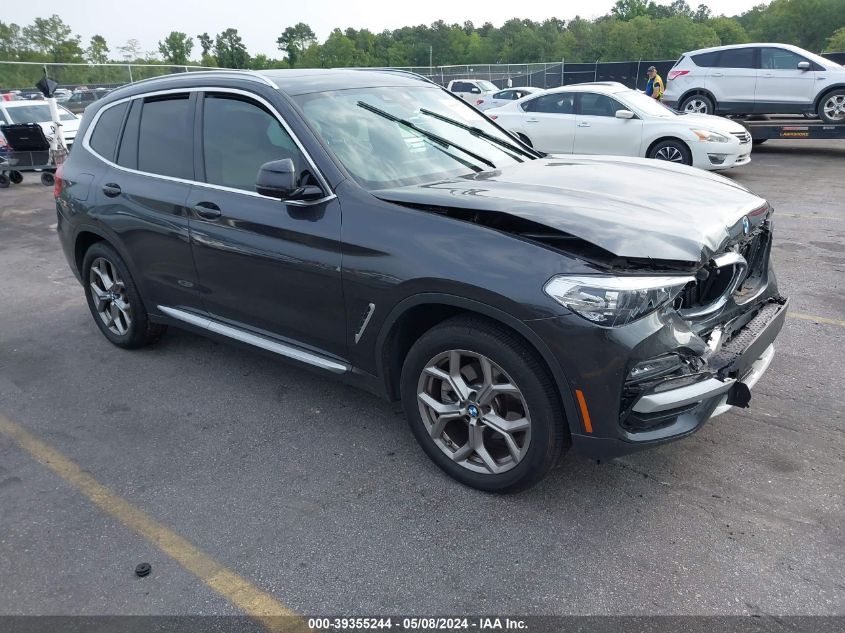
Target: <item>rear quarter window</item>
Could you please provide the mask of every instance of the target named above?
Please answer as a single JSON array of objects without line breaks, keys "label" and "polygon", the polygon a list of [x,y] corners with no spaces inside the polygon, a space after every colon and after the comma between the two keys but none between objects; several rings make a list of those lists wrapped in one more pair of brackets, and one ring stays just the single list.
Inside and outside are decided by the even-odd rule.
[{"label": "rear quarter window", "polygon": [[711,67],[715,66],[718,57],[719,51],[715,51],[711,52],[690,56],[690,58],[696,66],[703,67]]},{"label": "rear quarter window", "polygon": [[113,161],[117,147],[120,134],[125,114],[129,104],[126,102],[109,108],[104,111],[100,116],[93,131],[89,144],[92,150],[109,161]]}]

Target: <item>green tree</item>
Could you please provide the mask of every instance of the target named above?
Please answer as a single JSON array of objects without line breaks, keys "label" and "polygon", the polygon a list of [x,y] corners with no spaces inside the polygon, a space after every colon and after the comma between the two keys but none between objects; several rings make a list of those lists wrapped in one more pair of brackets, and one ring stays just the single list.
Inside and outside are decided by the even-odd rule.
[{"label": "green tree", "polygon": [[104,37],[100,35],[95,35],[90,38],[89,46],[86,50],[86,58],[90,63],[97,64],[103,64],[108,62],[108,55],[110,50]]},{"label": "green tree", "polygon": [[116,47],[118,51],[120,51],[121,55],[125,61],[135,61],[140,58],[142,50],[140,41],[134,38],[132,38],[127,41],[125,45]]},{"label": "green tree", "polygon": [[708,6],[703,4],[699,4],[698,7],[693,16],[693,19],[697,22],[703,22],[711,19],[712,15],[712,11]]},{"label": "green tree", "polygon": [[208,56],[211,52],[213,46],[213,42],[211,36],[206,32],[205,32],[196,36],[200,44],[202,51],[202,56]]},{"label": "green tree", "polygon": [[164,40],[159,42],[158,47],[159,52],[165,61],[177,65],[184,65],[188,63],[194,43],[192,38],[181,32],[173,31],[168,34]]},{"label": "green tree", "polygon": [[298,58],[313,44],[315,44],[317,40],[316,36],[310,26],[304,23],[300,22],[291,27],[287,27],[277,39],[277,43],[279,50],[285,53],[291,66],[296,66]]},{"label": "green tree", "polygon": [[733,18],[722,16],[707,21],[706,24],[716,32],[720,45],[738,44],[750,42],[749,37],[745,30],[739,22]]},{"label": "green tree", "polygon": [[60,17],[54,14],[48,18],[35,18],[32,24],[23,28],[22,32],[23,38],[31,50],[48,56],[53,61],[75,62],[82,61],[83,55],[80,36],[73,34],[71,27],[64,23]]},{"label": "green tree", "polygon": [[845,51],[845,26],[836,30],[828,40],[825,50],[831,52],[841,52]]},{"label": "green tree", "polygon": [[617,0],[610,12],[613,16],[625,21],[631,20],[637,17],[647,16],[649,6],[646,0]]},{"label": "green tree", "polygon": [[25,42],[22,36],[21,27],[14,23],[6,24],[0,20],[0,58],[8,60],[16,60],[20,54],[25,50]]},{"label": "green tree", "polygon": [[249,65],[250,57],[242,40],[238,33],[237,29],[229,28],[216,36],[213,51],[218,66],[225,68],[247,68]]}]

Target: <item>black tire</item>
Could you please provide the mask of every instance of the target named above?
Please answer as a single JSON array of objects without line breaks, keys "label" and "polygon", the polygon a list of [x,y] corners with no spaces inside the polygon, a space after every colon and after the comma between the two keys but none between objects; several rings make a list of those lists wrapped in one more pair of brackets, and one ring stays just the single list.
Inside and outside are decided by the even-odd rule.
[{"label": "black tire", "polygon": [[[167,329],[165,325],[153,323],[149,320],[147,312],[133,279],[125,263],[115,249],[105,242],[100,241],[93,244],[85,254],[82,267],[83,285],[88,305],[95,322],[105,337],[116,346],[128,349],[138,348],[152,343],[159,339]],[[128,303],[131,319],[125,332],[121,334],[110,329],[100,315],[91,282],[92,276],[91,267],[97,260],[104,260],[114,267],[122,283],[124,302]]]},{"label": "black tire", "polygon": [[21,172],[13,170],[14,171],[9,172],[9,179],[12,184],[20,184],[23,180],[23,176]]},{"label": "black tire", "polygon": [[679,105],[678,110],[682,112],[687,111],[687,107],[694,104],[694,109],[689,111],[700,114],[709,114],[711,115],[715,113],[715,103],[709,96],[701,94],[694,94],[684,98]]},{"label": "black tire", "polygon": [[[819,118],[826,123],[835,124],[845,123],[845,113],[842,109],[845,105],[845,88],[837,88],[827,93],[820,99],[817,111]],[[831,103],[831,101],[835,101],[838,108],[837,113],[833,115],[840,118],[833,118],[829,116],[827,111],[828,107]]]},{"label": "black tire", "polygon": [[42,172],[40,178],[42,185],[49,187],[53,186],[55,182],[54,174],[50,172]]},{"label": "black tire", "polygon": [[752,140],[752,145],[754,146],[758,146],[763,144],[769,139],[755,139],[757,140]]},{"label": "black tire", "polygon": [[10,180],[8,176],[4,174],[0,174],[0,188],[8,188],[10,184]]},{"label": "black tire", "polygon": [[655,144],[649,151],[648,158],[687,165],[692,165],[692,158],[691,153],[688,147],[683,141],[676,139],[666,139]]},{"label": "black tire", "polygon": [[[488,320],[473,316],[459,316],[448,320],[426,332],[410,349],[403,364],[400,385],[403,406],[413,434],[426,453],[442,470],[461,483],[488,492],[510,493],[523,490],[537,483],[559,460],[564,451],[572,442],[554,381],[535,352],[508,330]],[[423,419],[418,402],[418,384],[427,364],[439,355],[450,350],[460,350],[483,355],[502,369],[513,384],[517,386],[526,404],[530,419],[530,442],[521,460],[504,472],[496,474],[476,472],[453,461],[433,440]],[[468,418],[463,423],[469,424]]]}]

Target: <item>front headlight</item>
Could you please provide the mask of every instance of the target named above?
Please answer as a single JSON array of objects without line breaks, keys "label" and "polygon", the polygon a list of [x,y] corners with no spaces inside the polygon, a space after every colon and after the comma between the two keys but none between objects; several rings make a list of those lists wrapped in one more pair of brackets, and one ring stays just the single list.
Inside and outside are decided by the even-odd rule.
[{"label": "front headlight", "polygon": [[700,129],[691,129],[691,130],[701,141],[725,143],[729,141],[729,137],[716,132]]},{"label": "front headlight", "polygon": [[593,276],[576,277],[564,276],[555,276],[545,285],[544,290],[548,295],[578,315],[600,326],[611,327],[623,326],[643,317],[675,299],[687,283],[695,279],[690,276],[639,276],[635,277]]}]

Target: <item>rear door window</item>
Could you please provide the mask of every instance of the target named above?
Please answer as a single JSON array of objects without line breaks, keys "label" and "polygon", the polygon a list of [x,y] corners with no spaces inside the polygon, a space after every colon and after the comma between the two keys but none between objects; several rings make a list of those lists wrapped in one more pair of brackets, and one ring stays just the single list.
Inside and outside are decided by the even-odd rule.
[{"label": "rear door window", "polygon": [[144,100],[140,119],[138,143],[138,170],[150,173],[189,180],[193,178],[193,103],[188,94],[163,97],[150,97]]},{"label": "rear door window", "polygon": [[94,129],[89,143],[91,148],[100,156],[110,161],[114,159],[123,122],[129,103],[125,102],[104,110],[100,116]]},{"label": "rear door window", "polygon": [[554,93],[540,96],[521,105],[523,109],[528,112],[566,114],[574,114],[574,99],[575,93]]}]

